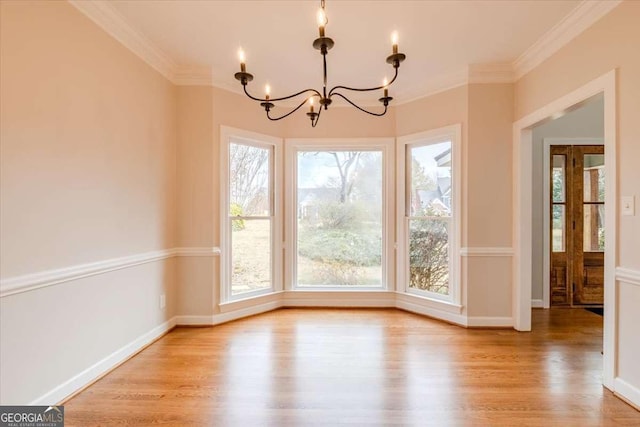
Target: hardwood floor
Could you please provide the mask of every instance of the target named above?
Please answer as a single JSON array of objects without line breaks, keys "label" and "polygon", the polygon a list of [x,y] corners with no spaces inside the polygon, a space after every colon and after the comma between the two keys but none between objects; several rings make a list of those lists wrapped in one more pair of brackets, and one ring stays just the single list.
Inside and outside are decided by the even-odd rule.
[{"label": "hardwood floor", "polygon": [[640,425],[640,413],[601,386],[602,317],[583,309],[533,310],[533,333],[519,333],[512,330],[469,330],[394,309],[284,309],[210,328],[177,328],[65,404],[66,426],[166,424],[180,426],[334,426],[338,425],[501,426],[585,426]]}]

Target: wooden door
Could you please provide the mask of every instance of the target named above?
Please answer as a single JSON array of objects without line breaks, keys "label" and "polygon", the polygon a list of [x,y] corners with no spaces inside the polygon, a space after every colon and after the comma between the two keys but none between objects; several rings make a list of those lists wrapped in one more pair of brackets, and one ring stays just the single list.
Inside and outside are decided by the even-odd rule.
[{"label": "wooden door", "polygon": [[550,164],[551,184],[550,199],[551,266],[550,277],[552,306],[598,306],[603,304],[604,286],[604,182],[605,178],[604,145],[595,146],[552,146]]}]

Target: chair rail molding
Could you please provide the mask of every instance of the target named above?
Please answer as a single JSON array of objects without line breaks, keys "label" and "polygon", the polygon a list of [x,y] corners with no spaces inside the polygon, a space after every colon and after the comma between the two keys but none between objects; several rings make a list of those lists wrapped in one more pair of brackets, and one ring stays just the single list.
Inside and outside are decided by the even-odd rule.
[{"label": "chair rail molding", "polygon": [[514,249],[511,247],[463,247],[460,251],[460,255],[464,257],[511,257],[514,253]]},{"label": "chair rail molding", "polygon": [[640,286],[640,270],[635,270],[630,268],[620,267],[616,267],[616,280],[620,282],[637,286]]},{"label": "chair rail molding", "polygon": [[87,263],[12,277],[0,280],[0,298],[34,290],[100,274],[162,260],[176,256],[217,256],[221,253],[218,247],[180,247],[153,251],[99,261]]}]

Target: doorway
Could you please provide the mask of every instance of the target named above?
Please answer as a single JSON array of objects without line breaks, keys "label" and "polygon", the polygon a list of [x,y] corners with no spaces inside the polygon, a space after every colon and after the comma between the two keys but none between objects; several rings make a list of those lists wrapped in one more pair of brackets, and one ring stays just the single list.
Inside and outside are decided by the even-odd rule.
[{"label": "doorway", "polygon": [[548,162],[550,166],[548,170],[550,187],[548,197],[550,225],[546,230],[550,243],[546,249],[550,258],[550,269],[546,272],[549,276],[549,287],[550,303],[552,307],[602,307],[604,300],[604,254],[605,166],[603,145],[552,145],[550,149]]},{"label": "doorway", "polygon": [[533,129],[536,125],[560,116],[574,109],[587,100],[601,93],[604,95],[604,140],[606,164],[609,174],[612,178],[606,181],[605,204],[605,228],[607,235],[605,242],[604,275],[604,307],[605,313],[603,335],[604,346],[603,369],[603,383],[608,389],[615,390],[615,362],[617,358],[616,337],[616,303],[618,296],[615,282],[616,240],[617,221],[616,214],[617,187],[616,181],[616,71],[613,70],[523,117],[514,123],[514,144],[513,148],[514,172],[514,267],[513,305],[514,326],[517,331],[531,331],[532,259],[532,203],[533,139]]}]

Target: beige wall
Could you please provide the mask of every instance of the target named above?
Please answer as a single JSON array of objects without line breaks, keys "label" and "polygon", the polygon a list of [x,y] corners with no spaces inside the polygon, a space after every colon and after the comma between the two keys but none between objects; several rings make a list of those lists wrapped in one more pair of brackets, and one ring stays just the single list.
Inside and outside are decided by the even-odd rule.
[{"label": "beige wall", "polygon": [[[176,88],[66,2],[1,2],[0,31],[0,191],[1,279],[174,247],[176,211]],[[2,403],[28,403],[176,315],[175,262],[171,259],[137,266],[1,298],[0,303],[0,399]],[[159,295],[167,295],[167,309],[159,309]]]},{"label": "beige wall", "polygon": [[[217,153],[214,149],[215,132],[213,128],[213,88],[200,86],[186,87],[178,87],[177,119],[178,137],[177,167],[179,191],[177,201],[178,217],[177,226],[179,247],[212,247],[218,245],[217,212],[213,207],[213,201],[217,194],[214,190],[213,179],[217,180],[216,171],[212,166],[217,160]],[[177,314],[182,315],[209,315],[213,313],[214,305],[214,290],[218,282],[217,259],[209,257],[185,257],[178,259],[177,281],[180,291],[177,304]]]},{"label": "beige wall", "polygon": [[408,135],[431,129],[435,129],[449,125],[461,123],[463,130],[463,148],[466,143],[466,134],[468,114],[468,86],[462,86],[442,92],[407,103],[395,107],[396,119],[396,135],[401,136]]},{"label": "beige wall", "polygon": [[[508,252],[512,246],[512,166],[512,140],[513,84],[470,84],[468,88],[468,139],[466,144],[464,170],[465,174],[464,187],[466,217],[463,245],[472,248],[500,248]],[[467,301],[469,317],[511,317],[512,294],[511,261],[510,256],[480,256],[467,258],[463,264],[467,285],[468,296]]]},{"label": "beige wall", "polygon": [[[517,82],[515,110],[517,119],[526,115],[613,69],[617,69],[617,179],[619,196],[635,196],[637,205],[640,198],[640,169],[638,165],[640,154],[640,74],[640,28],[637,21],[640,14],[640,2],[625,1],[607,15]],[[640,341],[633,332],[640,323],[640,312],[637,305],[640,291],[637,285],[623,281],[618,284],[619,294],[617,325],[619,329],[617,376],[635,388],[636,398],[640,395],[640,366],[636,363],[640,358]],[[616,264],[640,274],[640,215],[636,207],[636,216],[619,216],[617,233],[618,241],[618,257]]]}]

